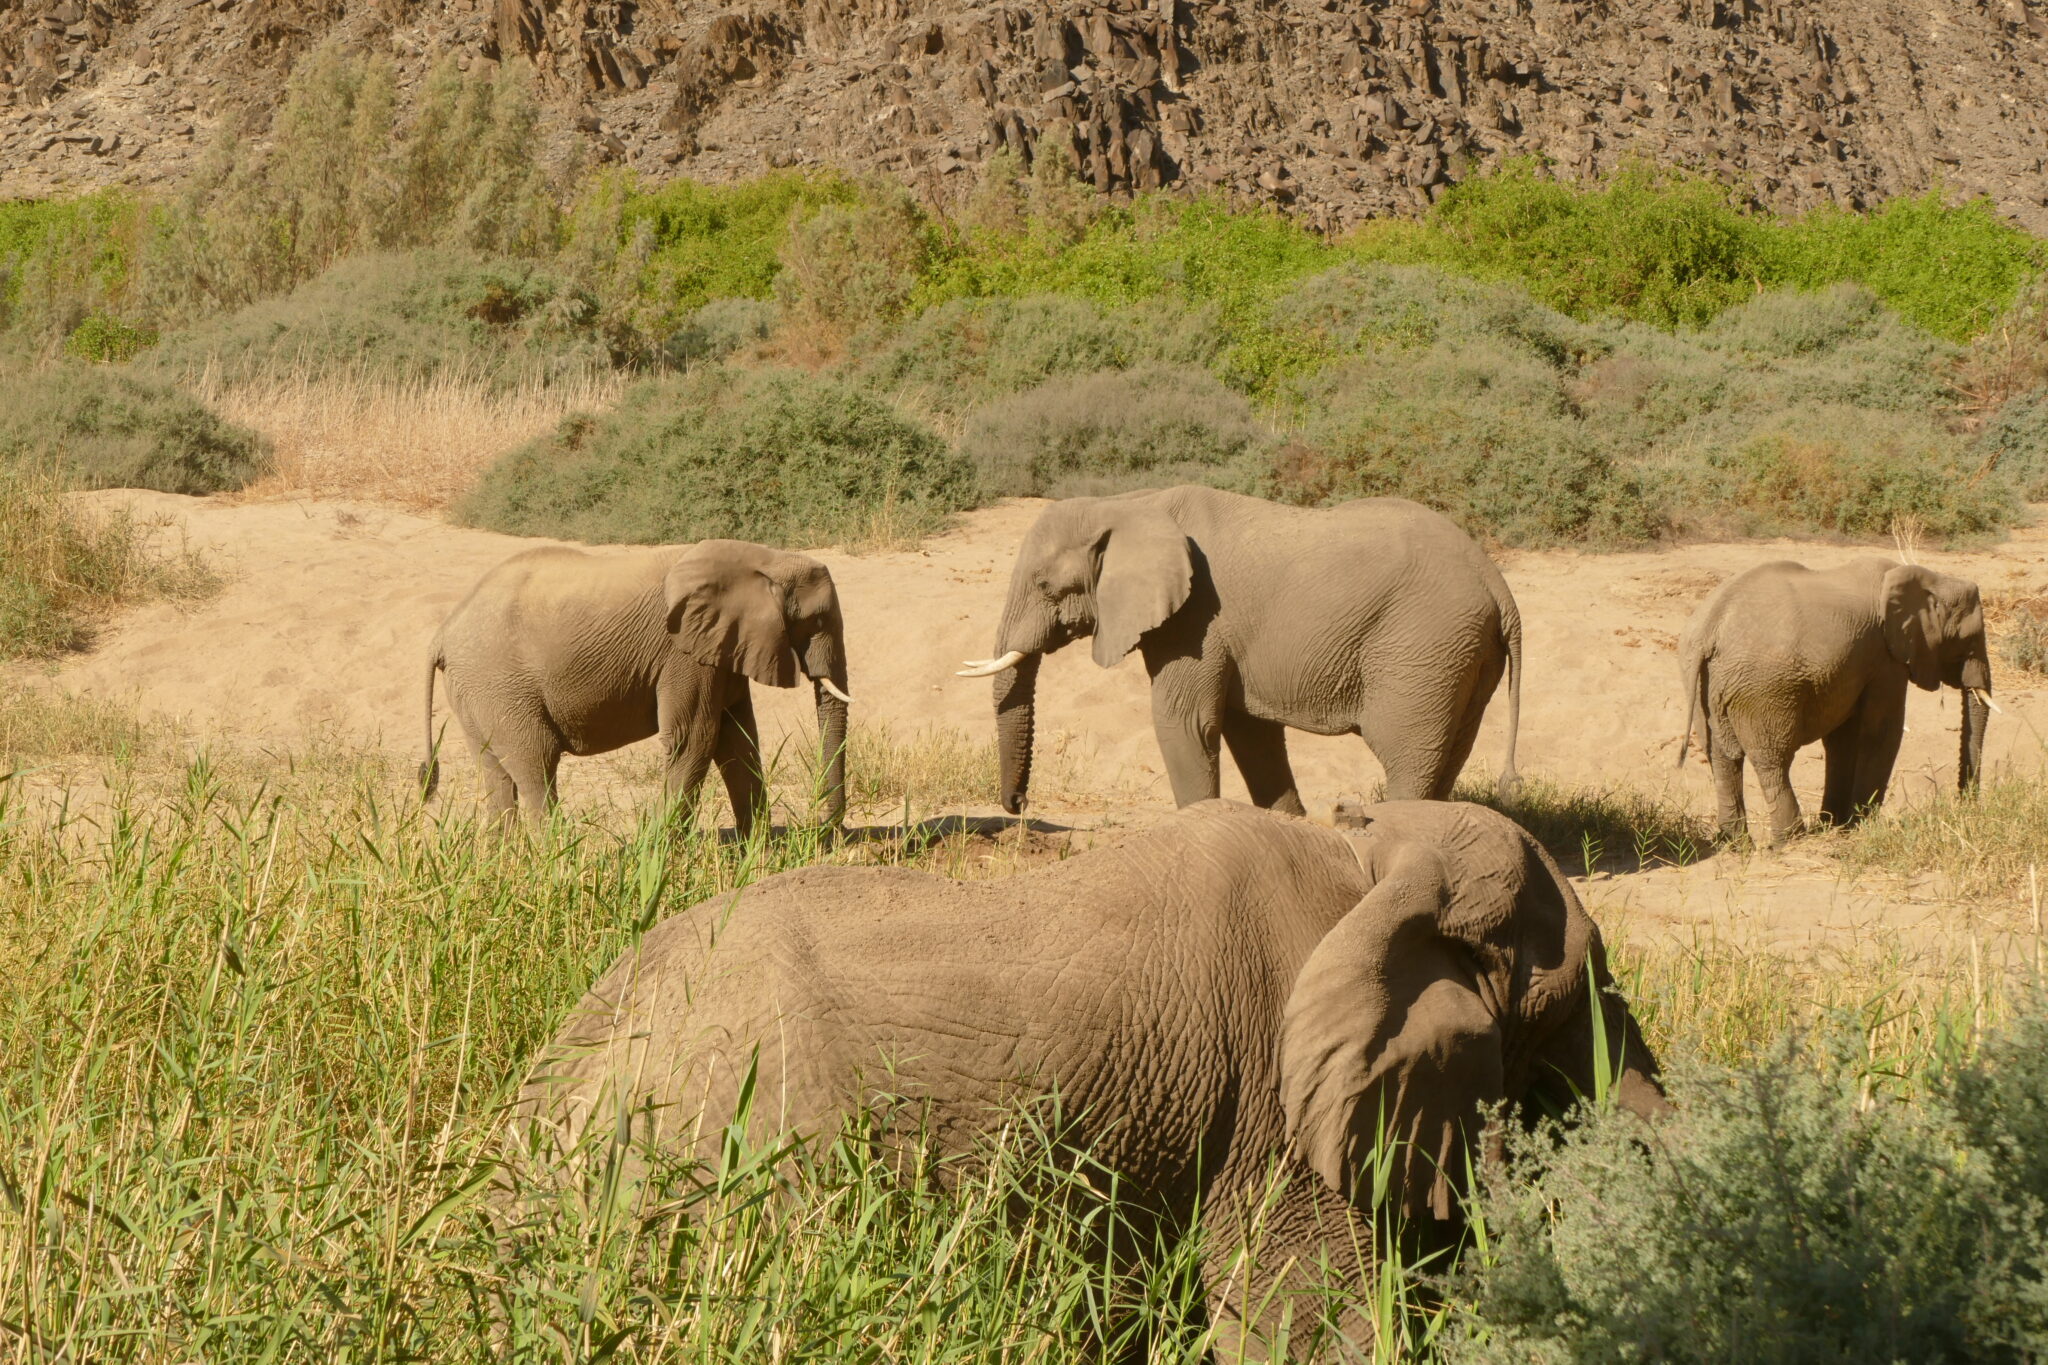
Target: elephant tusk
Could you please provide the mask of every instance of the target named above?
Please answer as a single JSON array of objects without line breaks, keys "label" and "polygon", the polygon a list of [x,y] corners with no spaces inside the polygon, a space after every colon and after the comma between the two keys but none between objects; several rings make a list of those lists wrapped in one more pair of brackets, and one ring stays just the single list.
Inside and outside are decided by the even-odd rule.
[{"label": "elephant tusk", "polygon": [[828,678],[821,678],[817,680],[820,688],[841,702],[850,705],[854,704],[854,699],[841,690]]},{"label": "elephant tusk", "polygon": [[956,672],[956,676],[969,678],[990,676],[1013,667],[1027,656],[1023,651],[1012,650],[998,658],[981,661],[965,661],[968,666],[964,669]]},{"label": "elephant tusk", "polygon": [[1966,696],[1973,695],[1982,701],[1993,713],[2003,715],[2003,710],[1992,699],[1988,693],[1978,689],[1964,689]]}]

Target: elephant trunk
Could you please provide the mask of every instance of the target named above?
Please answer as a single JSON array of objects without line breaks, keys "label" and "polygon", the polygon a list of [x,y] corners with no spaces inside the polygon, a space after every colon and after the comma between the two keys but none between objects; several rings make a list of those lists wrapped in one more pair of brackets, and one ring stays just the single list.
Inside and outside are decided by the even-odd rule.
[{"label": "elephant trunk", "polygon": [[837,827],[843,819],[846,805],[846,751],[849,711],[845,655],[835,632],[820,632],[808,643],[803,656],[804,671],[813,681],[823,766],[824,824]]},{"label": "elephant trunk", "polygon": [[1001,807],[1007,814],[1021,814],[1026,804],[1031,773],[1035,718],[1035,690],[1041,655],[1031,652],[1010,668],[994,676],[993,693],[997,720]]},{"label": "elephant trunk", "polygon": [[1988,697],[1991,690],[1988,658],[1973,656],[1965,661],[1962,671],[1963,708],[1958,770],[1958,790],[1965,793],[1977,789],[1981,774],[1983,744],[1990,706]]}]

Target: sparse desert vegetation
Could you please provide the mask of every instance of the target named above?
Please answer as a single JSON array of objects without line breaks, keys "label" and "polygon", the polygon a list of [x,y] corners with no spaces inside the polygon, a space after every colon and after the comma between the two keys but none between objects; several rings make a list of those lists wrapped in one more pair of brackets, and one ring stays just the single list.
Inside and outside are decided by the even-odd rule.
[{"label": "sparse desert vegetation", "polygon": [[[1437,506],[1496,547],[1596,550],[1763,534],[1970,545],[2013,528],[2048,490],[2048,256],[1983,205],[1929,196],[1787,222],[1750,210],[1724,185],[1644,166],[1583,186],[1526,163],[1452,188],[1426,217],[1331,238],[1213,197],[1101,201],[1056,160],[990,159],[972,196],[941,210],[839,175],[783,170],[730,186],[546,177],[530,151],[533,103],[516,67],[440,74],[413,121],[393,120],[387,70],[334,51],[305,66],[267,139],[223,139],[181,192],[0,205],[0,659],[62,657],[122,604],[203,597],[225,570],[81,488],[352,498],[513,534],[624,543],[720,537],[904,551],[990,501],[1202,482],[1304,505],[1391,493]],[[1062,838],[943,817],[991,799],[997,763],[985,736],[855,723],[849,793],[868,836],[841,845],[796,820],[746,843],[720,842],[703,813],[574,809],[539,836],[499,839],[459,805],[421,809],[404,763],[380,749],[242,747],[10,675],[0,685],[0,1354],[35,1360],[299,1360],[528,1359],[1088,1361],[1142,1336],[1148,1361],[1201,1359],[1197,1247],[1176,1243],[1151,1280],[1119,1281],[1087,1249],[1116,1206],[1026,1112],[981,1160],[893,1172],[858,1129],[797,1154],[732,1147],[716,1167],[664,1169],[649,1205],[563,1202],[512,1244],[492,1216],[502,1109],[524,1064],[591,979],[656,918],[775,872],[822,862],[892,863],[981,878],[1063,855]],[[1945,942],[1875,931],[1801,955],[1729,936],[1679,943],[1602,912],[1623,988],[1670,1068],[1682,1112],[1651,1135],[1593,1098],[1575,1130],[1539,1126],[1466,1182],[1476,1229],[1456,1258],[1386,1257],[1374,1282],[1325,1287],[1371,1305],[1381,1360],[2037,1359],[2048,1350],[2041,906],[2048,800],[2019,772],[1800,845],[1831,876],[1906,882],[1956,924]],[[1669,794],[1533,778],[1505,808],[1590,889],[1713,857],[1706,819]],[[1997,621],[2001,671],[2048,675],[2048,616],[2025,600]],[[789,822],[811,779],[794,756],[771,776]],[[1080,782],[1043,754],[1039,791]]]}]

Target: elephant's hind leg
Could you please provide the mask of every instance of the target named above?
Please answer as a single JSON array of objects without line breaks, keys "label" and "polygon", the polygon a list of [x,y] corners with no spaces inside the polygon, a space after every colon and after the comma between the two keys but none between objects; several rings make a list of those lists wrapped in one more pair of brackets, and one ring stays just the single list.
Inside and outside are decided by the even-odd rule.
[{"label": "elephant's hind leg", "polygon": [[551,735],[545,743],[539,741],[504,754],[502,758],[503,766],[517,787],[519,799],[529,820],[537,827],[545,824],[557,802],[557,775],[562,751]]},{"label": "elephant's hind leg", "polygon": [[1770,828],[1772,843],[1780,842],[1798,833],[1803,822],[1798,801],[1790,780],[1790,767],[1796,751],[1772,748],[1762,751],[1750,749],[1749,758],[1770,814]]},{"label": "elephant's hind leg", "polygon": [[1295,815],[1305,814],[1287,752],[1285,725],[1227,709],[1222,720],[1223,737],[1246,784],[1251,801],[1256,805]]}]

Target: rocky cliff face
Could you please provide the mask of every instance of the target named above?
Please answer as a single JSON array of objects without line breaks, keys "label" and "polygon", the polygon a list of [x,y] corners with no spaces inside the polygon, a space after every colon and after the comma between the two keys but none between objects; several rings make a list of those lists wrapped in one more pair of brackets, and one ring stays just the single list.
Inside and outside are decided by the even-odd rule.
[{"label": "rocky cliff face", "polygon": [[1635,155],[1685,162],[1740,179],[1762,203],[1793,210],[1829,200],[1852,205],[1937,184],[1989,196],[2026,227],[2048,232],[2048,0],[1389,0],[1099,0],[768,0],[733,8],[684,0],[0,0],[0,193],[15,196],[174,176],[212,124],[269,107],[296,59],[327,38],[393,58],[409,91],[444,54],[467,66],[524,57],[539,71],[556,151],[629,164],[649,174],[722,179],[783,165],[820,163],[882,171],[937,199],[957,194],[992,150],[1009,146],[1028,159],[1058,144],[1105,193],[1172,185],[1215,186],[1284,204],[1324,227],[1422,207],[1466,170],[1536,151],[1589,175]]}]

